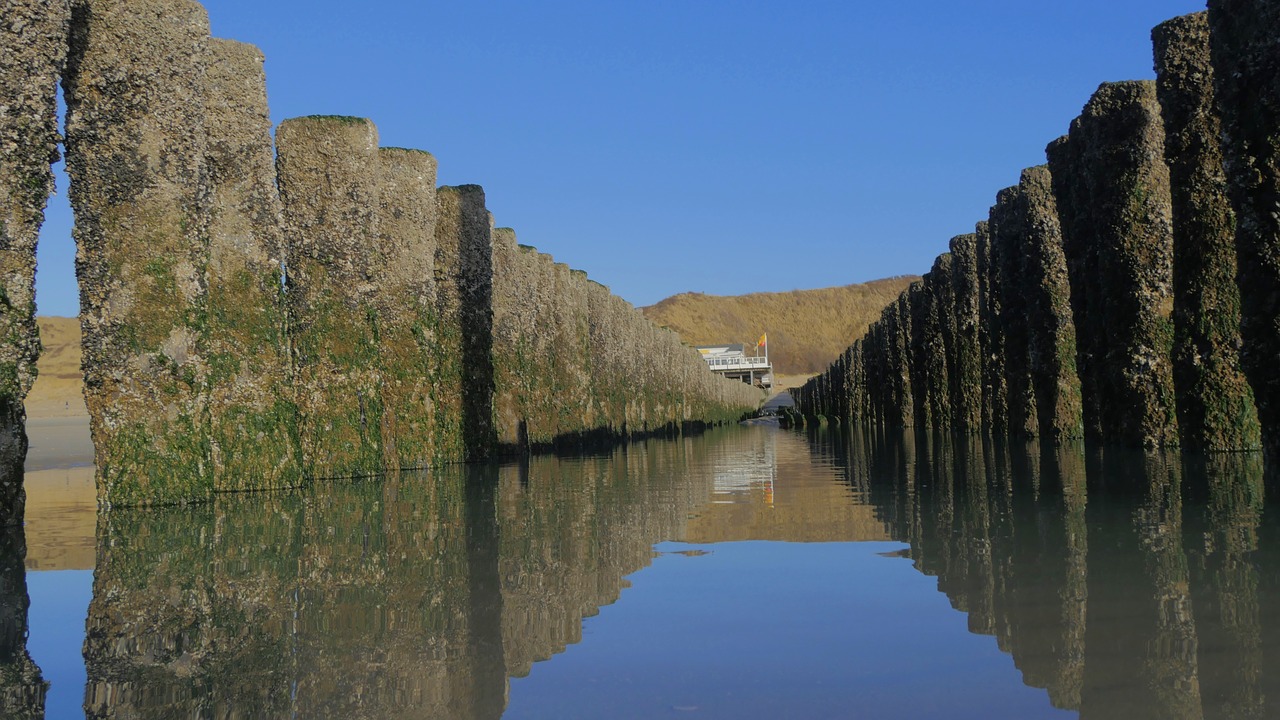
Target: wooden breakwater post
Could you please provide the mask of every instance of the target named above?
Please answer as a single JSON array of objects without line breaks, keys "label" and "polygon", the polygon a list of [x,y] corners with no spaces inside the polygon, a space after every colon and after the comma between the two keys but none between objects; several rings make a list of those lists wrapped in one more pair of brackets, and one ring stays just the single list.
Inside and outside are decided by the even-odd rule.
[{"label": "wooden breakwater post", "polygon": [[440,345],[442,331],[437,304],[435,265],[438,206],[436,185],[437,162],[431,154],[417,150],[383,147],[379,151],[379,248],[375,259],[377,282],[374,300],[378,318],[378,364],[381,381],[381,444],[384,466],[389,470],[420,468],[458,457],[448,449],[450,441],[437,425],[438,415],[437,400],[441,369],[452,364]]},{"label": "wooden breakwater post", "polygon": [[953,429],[966,434],[979,432],[982,424],[982,362],[980,340],[980,295],[978,271],[978,239],[976,234],[955,236],[950,242],[949,247],[952,260],[952,290],[954,297],[954,369],[949,378],[953,417]]},{"label": "wooden breakwater post", "polygon": [[1178,398],[1178,422],[1183,447],[1201,450],[1238,450],[1258,448],[1262,440],[1253,393],[1240,365],[1241,296],[1237,282],[1236,219],[1227,195],[1227,182],[1220,145],[1221,123],[1216,107],[1207,13],[1198,13],[1173,19],[1153,29],[1158,94],[1165,130],[1165,157],[1170,174],[1174,244],[1174,330],[1173,375]]},{"label": "wooden breakwater post", "polygon": [[491,219],[486,208],[483,188],[477,185],[439,188],[437,196],[438,207],[435,264],[438,315],[441,329],[440,342],[443,355],[453,361],[440,370],[437,390],[442,436],[452,435],[457,440],[442,442],[443,455],[456,460],[476,460],[488,457],[497,443],[492,413],[494,370],[492,354],[493,292]]},{"label": "wooden breakwater post", "polygon": [[208,62],[204,96],[207,193],[203,207],[209,220],[208,232],[206,361],[207,365],[209,453],[213,489],[218,491],[297,487],[303,478],[290,347],[284,278],[285,247],[262,54],[255,46],[214,38],[207,43]]},{"label": "wooden breakwater post", "polygon": [[1254,392],[1265,441],[1274,454],[1280,455],[1280,351],[1280,214],[1276,209],[1280,202],[1280,44],[1280,7],[1267,0],[1209,0],[1208,15],[1216,103],[1222,122],[1222,147],[1229,194],[1236,219],[1236,244],[1241,307],[1242,362]]},{"label": "wooden breakwater post", "polygon": [[979,343],[982,361],[982,424],[991,434],[1002,435],[1008,431],[1008,403],[1006,375],[1004,369],[1004,337],[999,319],[1001,315],[1001,295],[993,245],[992,231],[989,221],[985,220],[975,224],[975,233],[977,240],[977,264],[979,287]]},{"label": "wooden breakwater post", "polygon": [[[860,395],[867,403],[855,414],[882,425],[963,430],[978,425],[994,437],[1040,435],[1058,442],[1080,437],[1110,445],[1232,451],[1280,447],[1280,270],[1280,61],[1280,9],[1262,0],[1214,0],[1207,11],[1168,21],[1152,31],[1158,80],[1101,84],[1064,136],[1046,147],[1048,165],[1024,171],[1018,185],[1001,192],[987,220],[978,224],[971,240],[957,237],[920,284],[902,294],[847,352],[797,394],[812,412],[852,416]],[[949,267],[950,281],[938,281],[943,266]]]},{"label": "wooden breakwater post", "polygon": [[374,285],[379,238],[378,207],[381,194],[377,131],[371,122],[360,118],[323,116],[285,120],[277,130],[277,169],[289,255],[288,298],[303,472],[310,477],[347,477],[377,474],[383,470],[381,380]]},{"label": "wooden breakwater post", "polygon": [[1091,333],[1080,370],[1091,375],[1086,388],[1086,428],[1113,442],[1144,447],[1178,444],[1171,360],[1173,339],[1172,234],[1168,170],[1164,162],[1163,129],[1154,81],[1103,83],[1072,125],[1067,141],[1053,144],[1047,152],[1060,207],[1067,206],[1071,221],[1062,223],[1071,283],[1084,289],[1085,303],[1073,309],[1080,334]]},{"label": "wooden breakwater post", "polygon": [[1036,404],[1031,381],[1028,326],[1026,320],[1028,313],[1027,273],[1025,240],[1027,235],[1025,201],[1022,190],[1018,185],[999,191],[995,205],[990,209],[988,221],[991,235],[992,301],[993,336],[998,338],[997,350],[993,354],[1003,371],[1003,381],[1006,394],[1006,426],[1008,434],[1015,437],[1035,437],[1038,433]]},{"label": "wooden breakwater post", "polygon": [[1019,210],[1024,214],[1023,225],[1025,234],[1022,244],[1027,337],[1028,373],[1038,417],[1038,434],[1055,442],[1083,437],[1082,396],[1077,370],[1077,337],[1070,302],[1070,289],[1059,221],[1050,172],[1045,165],[1024,170],[1021,177]]},{"label": "wooden breakwater post", "polygon": [[67,107],[67,161],[78,251],[77,272],[81,290],[82,364],[97,465],[99,502],[125,504],[203,499],[212,491],[208,417],[208,302],[205,269],[208,264],[204,104],[209,28],[205,9],[192,0],[141,0],[126,3],[103,0],[77,0],[73,4],[69,62],[64,78]]},{"label": "wooden breakwater post", "polygon": [[34,381],[40,343],[35,317],[34,290],[37,242],[46,202],[54,188],[50,163],[57,158],[59,137],[56,116],[56,88],[65,66],[71,9],[65,0],[7,0],[3,4],[4,23],[0,30],[0,94],[7,108],[0,115],[0,527],[22,526],[24,513],[23,464],[27,448],[24,400]]}]

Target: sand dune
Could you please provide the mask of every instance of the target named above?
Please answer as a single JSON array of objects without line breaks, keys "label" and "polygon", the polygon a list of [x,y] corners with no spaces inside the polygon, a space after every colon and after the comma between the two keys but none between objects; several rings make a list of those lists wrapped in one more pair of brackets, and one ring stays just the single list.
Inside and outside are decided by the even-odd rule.
[{"label": "sand dune", "polygon": [[917,277],[904,276],[839,287],[776,293],[757,293],[739,296],[714,296],[697,293],[676,295],[641,310],[650,319],[675,331],[690,345],[699,345],[732,342],[745,344],[752,353],[761,334],[768,333],[770,357],[778,374],[797,375],[821,372],[856,339],[864,335],[871,322],[878,319],[883,308],[891,302]]}]

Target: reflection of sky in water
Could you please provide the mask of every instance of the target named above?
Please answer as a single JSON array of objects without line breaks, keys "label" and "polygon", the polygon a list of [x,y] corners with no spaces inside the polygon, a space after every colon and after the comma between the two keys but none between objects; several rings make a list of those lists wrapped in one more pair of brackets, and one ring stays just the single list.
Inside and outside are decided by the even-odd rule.
[{"label": "reflection of sky in water", "polygon": [[[507,718],[786,718],[886,717],[1009,718],[1071,717],[1075,714],[1052,709],[1044,691],[1024,686],[1010,656],[999,651],[994,638],[969,634],[963,614],[954,612],[932,578],[919,574],[908,560],[881,556],[905,546],[894,543],[792,543],[745,542],[698,546],[661,542],[653,565],[634,574],[620,600],[584,621],[583,640],[549,662],[535,665],[529,677],[512,680]],[[689,557],[675,553],[692,549],[707,550],[707,555]]]},{"label": "reflection of sky in water", "polygon": [[46,703],[46,718],[53,719],[83,717],[83,704],[86,675],[82,649],[89,599],[92,590],[93,574],[92,570],[68,570],[52,572],[27,572],[27,585],[30,598],[28,651],[50,685]]}]

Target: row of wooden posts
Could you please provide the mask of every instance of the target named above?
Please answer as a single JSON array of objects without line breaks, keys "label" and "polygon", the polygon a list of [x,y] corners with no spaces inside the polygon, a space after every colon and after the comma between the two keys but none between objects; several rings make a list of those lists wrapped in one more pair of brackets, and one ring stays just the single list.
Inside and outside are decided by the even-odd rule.
[{"label": "row of wooden posts", "polygon": [[1019,185],[1000,191],[987,219],[971,234],[956,237],[927,274],[885,309],[880,319],[827,370],[795,392],[800,414],[885,426],[939,429],[1060,441],[1079,438],[1116,445],[1223,451],[1251,450],[1280,441],[1280,102],[1280,6],[1264,0],[1210,0],[1208,11],[1169,20],[1153,31],[1157,80],[1103,84],[1065,135],[1047,146],[1047,164],[1024,171]]}]

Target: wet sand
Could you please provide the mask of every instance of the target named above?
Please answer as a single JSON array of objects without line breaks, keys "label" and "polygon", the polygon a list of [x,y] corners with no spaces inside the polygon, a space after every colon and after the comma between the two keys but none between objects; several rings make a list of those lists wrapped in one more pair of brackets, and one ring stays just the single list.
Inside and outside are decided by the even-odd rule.
[{"label": "wet sand", "polygon": [[30,418],[27,423],[29,446],[25,467],[26,473],[30,473],[58,468],[92,467],[94,460],[88,416]]},{"label": "wet sand", "polygon": [[95,556],[96,496],[94,481],[93,452],[87,416],[31,419],[27,424],[29,446],[24,483],[27,495],[26,511],[27,569],[33,571],[78,569],[93,569]]}]

